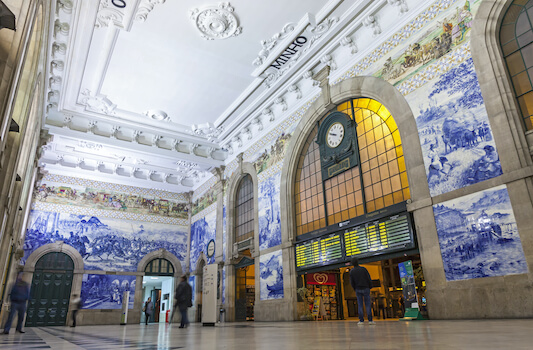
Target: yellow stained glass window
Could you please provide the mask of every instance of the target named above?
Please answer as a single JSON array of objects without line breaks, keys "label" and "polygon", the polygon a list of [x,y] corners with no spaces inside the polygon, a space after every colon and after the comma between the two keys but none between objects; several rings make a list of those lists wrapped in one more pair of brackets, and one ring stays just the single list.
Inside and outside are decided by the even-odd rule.
[{"label": "yellow stained glass window", "polygon": [[318,129],[316,127],[309,136],[301,156],[296,176],[295,197],[297,234],[300,235],[359,216],[402,202],[410,198],[409,188],[400,135],[396,122],[385,106],[375,100],[367,98],[357,98],[338,105],[337,110],[347,114],[358,123],[356,128],[359,151],[359,165],[322,182],[321,166],[318,146],[315,141]]}]

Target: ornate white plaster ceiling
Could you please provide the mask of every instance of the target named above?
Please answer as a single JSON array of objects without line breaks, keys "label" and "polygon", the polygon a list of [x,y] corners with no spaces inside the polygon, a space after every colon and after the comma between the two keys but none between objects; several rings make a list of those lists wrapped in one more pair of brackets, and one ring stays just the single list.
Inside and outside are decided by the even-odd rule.
[{"label": "ornate white plaster ceiling", "polygon": [[[209,177],[214,168],[224,165],[235,152],[275,127],[278,117],[303,104],[302,94],[312,96],[320,91],[312,75],[325,65],[336,68],[336,62],[346,61],[359,51],[351,32],[361,27],[371,43],[382,30],[373,14],[384,8],[388,10],[423,0],[361,0],[356,2],[339,0],[236,0],[229,2],[186,0],[56,0],[48,59],[49,83],[44,117],[45,127],[52,136],[43,150],[40,165],[49,172],[180,192],[193,190]],[[270,64],[290,46],[299,35],[305,35],[308,39],[291,61],[280,69],[273,69]],[[350,33],[331,41],[335,34],[345,31],[350,27]],[[333,52],[337,47],[346,48],[340,56]]]},{"label": "ornate white plaster ceiling", "polygon": [[[289,22],[298,20],[308,11],[316,13],[325,5],[325,0],[287,1],[275,0],[269,2],[238,0],[229,3],[188,0],[103,0],[97,1],[57,0],[49,59],[50,67],[50,88],[46,105],[45,127],[53,137],[43,151],[40,163],[47,171],[173,190],[189,191],[215,167],[223,165],[228,153],[222,149],[220,136],[231,119],[231,106],[256,79],[251,73],[255,68],[252,63],[260,49],[260,41],[269,37]],[[189,162],[196,165],[186,171],[176,168],[178,162]],[[216,122],[222,117],[226,122]]]}]

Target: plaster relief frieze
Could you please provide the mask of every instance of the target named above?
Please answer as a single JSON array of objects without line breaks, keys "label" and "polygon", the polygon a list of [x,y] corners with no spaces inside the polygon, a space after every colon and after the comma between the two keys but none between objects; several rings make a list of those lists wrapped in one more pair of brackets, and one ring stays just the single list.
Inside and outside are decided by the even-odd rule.
[{"label": "plaster relief frieze", "polygon": [[253,137],[252,131],[251,131],[250,127],[244,127],[241,131],[246,138],[247,140],[251,140]]},{"label": "plaster relief frieze", "polygon": [[330,54],[326,54],[328,55],[324,55],[320,60],[322,64],[329,66],[331,70],[336,70],[337,68],[337,66],[335,62]]},{"label": "plaster relief frieze", "polygon": [[62,78],[59,76],[51,76],[49,79],[49,88],[52,88],[53,85],[60,85],[62,81]]},{"label": "plaster relief frieze", "polygon": [[65,43],[61,43],[55,42],[52,45],[52,55],[54,58],[60,55],[64,56],[66,53],[66,48],[67,48]]},{"label": "plaster relief frieze", "polygon": [[50,92],[49,90],[47,97],[48,95],[48,102],[53,102],[57,103],[59,99],[60,94],[58,90],[51,90]]},{"label": "plaster relief frieze", "polygon": [[397,6],[399,9],[399,14],[400,16],[409,11],[408,4],[407,6],[406,0],[388,0],[388,3],[393,6]]},{"label": "plaster relief frieze", "polygon": [[296,99],[301,99],[302,97],[302,92],[299,87],[295,84],[288,87],[288,92],[297,94],[296,95]]},{"label": "plaster relief frieze", "polygon": [[314,87],[315,86],[319,86],[320,84],[320,82],[316,80],[314,80],[314,74],[312,70],[309,70],[304,73],[302,77],[305,79],[311,80]]},{"label": "plaster relief frieze", "polygon": [[262,111],[262,115],[269,118],[269,121],[272,122],[275,120],[275,116],[271,108],[266,108]]},{"label": "plaster relief frieze", "polygon": [[357,53],[358,52],[358,48],[353,39],[348,36],[346,36],[340,40],[340,45],[349,49],[350,49],[350,53],[353,55]]},{"label": "plaster relief frieze", "polygon": [[199,164],[193,162],[182,160],[180,160],[176,162],[177,168],[178,171],[182,171],[186,172],[191,170],[199,166]]},{"label": "plaster relief frieze", "polygon": [[206,138],[211,142],[215,141],[218,137],[224,130],[223,126],[215,127],[214,124],[207,122],[209,123],[197,124],[192,124],[191,126],[191,130],[188,130],[188,133],[198,136],[204,137]]},{"label": "plaster relief frieze", "polygon": [[75,3],[71,0],[57,0],[56,5],[56,15],[59,15],[59,11],[62,11],[67,14],[71,14],[73,10],[74,4]]},{"label": "plaster relief frieze", "polygon": [[50,69],[52,74],[54,74],[58,72],[63,72],[64,70],[64,62],[60,60],[52,60],[50,64]]},{"label": "plaster relief frieze", "polygon": [[290,33],[294,31],[296,23],[287,23],[280,32],[275,34],[271,38],[266,40],[262,40],[261,43],[262,48],[257,57],[253,62],[253,66],[261,66],[266,60],[270,54],[271,51],[278,43],[280,41],[287,37]]},{"label": "plaster relief frieze", "polygon": [[64,36],[68,36],[70,29],[70,24],[65,22],[62,22],[58,19],[56,19],[54,23],[54,32],[53,36],[56,40],[59,33],[60,34]]},{"label": "plaster relief frieze", "polygon": [[283,97],[279,96],[281,97],[276,98],[274,102],[282,108],[282,111],[286,111],[288,109],[288,105],[286,101]]},{"label": "plaster relief frieze", "polygon": [[52,103],[47,104],[46,109],[46,113],[49,113],[52,109],[56,109],[58,106],[59,105],[55,102],[50,102]]},{"label": "plaster relief frieze", "polygon": [[242,29],[237,18],[234,13],[234,9],[229,2],[222,2],[217,5],[210,5],[200,9],[196,8],[189,11],[189,16],[200,32],[200,36],[206,40],[224,39],[237,36],[242,33]]},{"label": "plaster relief frieze", "polygon": [[227,152],[231,155],[233,155],[234,154],[234,150],[232,146],[230,145],[232,144],[227,144],[229,145],[224,146],[222,149]]},{"label": "plaster relief frieze", "polygon": [[263,129],[263,124],[261,119],[258,115],[257,117],[253,119],[252,123],[257,126],[258,130],[258,131],[262,131]]},{"label": "plaster relief frieze", "polygon": [[79,147],[97,151],[101,151],[103,149],[103,145],[98,143],[91,142],[80,140],[79,139],[78,146]]},{"label": "plaster relief frieze", "polygon": [[140,5],[139,3],[137,11],[135,14],[134,20],[138,22],[145,22],[149,14],[154,8],[156,5],[165,3],[166,0],[141,0]]},{"label": "plaster relief frieze", "polygon": [[381,28],[375,16],[371,15],[370,15],[364,19],[363,24],[366,27],[370,28],[372,31],[373,32],[373,36],[375,37],[381,33]]},{"label": "plaster relief frieze", "polygon": [[115,110],[117,105],[112,103],[105,95],[98,95],[94,96],[89,89],[84,89],[78,99],[80,104],[84,105],[87,110],[89,110],[110,115],[115,114]]}]

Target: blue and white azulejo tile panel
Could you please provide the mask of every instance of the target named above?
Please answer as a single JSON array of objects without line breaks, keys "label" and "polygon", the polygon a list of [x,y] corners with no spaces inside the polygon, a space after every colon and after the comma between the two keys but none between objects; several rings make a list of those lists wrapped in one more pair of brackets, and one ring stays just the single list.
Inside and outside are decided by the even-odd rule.
[{"label": "blue and white azulejo tile panel", "polygon": [[412,109],[416,119],[431,196],[435,196],[502,175],[502,170],[484,102],[471,57],[469,59],[406,97]]},{"label": "blue and white azulejo tile panel", "polygon": [[447,281],[449,281],[527,273],[528,268],[506,186],[502,185],[494,188],[463,197],[438,204],[433,206],[442,258]]},{"label": "blue and white azulejo tile panel", "polygon": [[84,269],[89,270],[120,271],[137,271],[138,264],[145,255],[156,250],[163,248],[176,256],[183,266],[187,250],[187,227],[174,225],[134,221],[74,214],[32,210],[30,216],[23,249],[25,250],[24,261],[40,246],[60,240],[73,247],[79,252],[84,261]]},{"label": "blue and white azulejo tile panel", "polygon": [[130,292],[129,297],[128,308],[133,309],[136,281],[136,276],[91,274],[84,274],[81,289],[81,297],[83,301],[83,309],[121,309],[122,307],[124,292],[128,291]]},{"label": "blue and white azulejo tile panel", "polygon": [[190,265],[190,271],[196,270],[197,262],[202,251],[206,256],[208,264],[214,263],[214,260],[217,250],[222,248],[215,246],[215,255],[209,258],[207,258],[207,245],[211,239],[216,240],[216,210],[211,210],[206,216],[195,221],[191,226]]},{"label": "blue and white azulejo tile panel", "polygon": [[279,172],[264,181],[259,183],[258,213],[259,221],[259,242],[261,250],[270,248],[281,244],[280,193],[280,186],[281,172]]},{"label": "blue and white azulejo tile panel", "polygon": [[260,256],[260,300],[269,300],[280,299],[284,298],[283,281],[282,250],[266,254]]}]

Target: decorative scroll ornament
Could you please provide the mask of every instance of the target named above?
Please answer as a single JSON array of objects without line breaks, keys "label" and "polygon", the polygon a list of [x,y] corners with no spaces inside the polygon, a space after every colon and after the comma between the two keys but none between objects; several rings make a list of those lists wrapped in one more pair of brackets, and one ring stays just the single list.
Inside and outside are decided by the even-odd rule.
[{"label": "decorative scroll ornament", "polygon": [[145,22],[147,18],[149,13],[154,9],[155,5],[165,3],[166,0],[142,0],[138,7],[137,11],[135,15],[135,21],[140,22]]},{"label": "decorative scroll ornament", "polygon": [[234,9],[229,2],[222,2],[217,5],[207,6],[201,10],[196,8],[189,11],[189,16],[191,20],[193,20],[198,29],[201,33],[201,37],[207,40],[224,39],[237,36],[242,33],[242,27],[240,26],[236,17],[233,13]]},{"label": "decorative scroll ornament", "polygon": [[408,5],[407,4],[405,0],[388,0],[388,3],[393,6],[397,6],[399,9],[399,14],[400,16],[409,11]]},{"label": "decorative scroll ornament", "polygon": [[81,93],[79,99],[79,103],[85,106],[87,110],[91,110],[109,115],[110,114],[115,114],[115,110],[117,105],[112,103],[106,96],[102,95],[93,96],[90,90],[86,89]]},{"label": "decorative scroll ornament", "polygon": [[223,126],[216,127],[211,123],[207,122],[209,123],[199,124],[198,125],[194,124],[191,126],[191,130],[187,132],[195,135],[200,136],[206,137],[211,142],[215,140],[224,130]]},{"label": "decorative scroll ornament", "polygon": [[99,5],[99,9],[97,15],[95,26],[97,28],[103,28],[108,27],[112,25],[116,25],[120,27],[124,18],[124,14],[121,10],[111,5],[111,0],[102,0]]},{"label": "decorative scroll ornament", "polygon": [[282,40],[290,34],[295,29],[296,23],[288,23],[283,27],[282,31],[272,36],[272,38],[266,40],[262,40],[261,43],[262,49],[259,53],[257,58],[253,62],[253,66],[261,66],[269,56],[272,49],[276,46],[278,42]]}]

